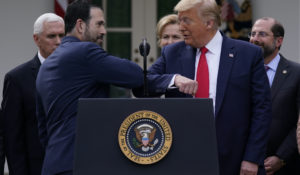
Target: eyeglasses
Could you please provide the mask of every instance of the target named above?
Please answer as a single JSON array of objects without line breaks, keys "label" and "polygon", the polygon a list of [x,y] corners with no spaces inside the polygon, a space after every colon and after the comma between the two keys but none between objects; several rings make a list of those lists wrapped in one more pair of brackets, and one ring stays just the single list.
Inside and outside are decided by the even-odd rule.
[{"label": "eyeglasses", "polygon": [[272,36],[271,35],[263,31],[259,31],[261,32],[251,32],[248,34],[248,38],[255,37],[257,35],[259,37],[263,38],[268,36]]}]

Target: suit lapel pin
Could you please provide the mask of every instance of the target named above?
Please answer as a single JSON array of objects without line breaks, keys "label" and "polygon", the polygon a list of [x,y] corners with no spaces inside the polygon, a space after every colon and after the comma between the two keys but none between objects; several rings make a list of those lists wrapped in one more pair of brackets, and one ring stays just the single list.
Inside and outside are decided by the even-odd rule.
[{"label": "suit lapel pin", "polygon": [[234,54],[233,53],[229,53],[229,57],[232,58],[234,57]]},{"label": "suit lapel pin", "polygon": [[287,74],[287,70],[283,70],[282,72],[283,74]]}]

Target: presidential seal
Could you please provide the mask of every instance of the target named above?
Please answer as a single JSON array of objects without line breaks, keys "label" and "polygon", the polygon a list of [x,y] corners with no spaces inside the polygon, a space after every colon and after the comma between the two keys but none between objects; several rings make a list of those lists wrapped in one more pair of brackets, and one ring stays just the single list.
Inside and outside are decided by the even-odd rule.
[{"label": "presidential seal", "polygon": [[136,163],[141,164],[151,164],[155,163],[159,161],[166,156],[171,147],[172,141],[172,132],[170,126],[166,120],[162,116],[157,113],[150,111],[145,110],[141,111],[138,111],[128,116],[123,122],[120,127],[118,135],[118,139],[120,148],[123,153],[127,158]]}]

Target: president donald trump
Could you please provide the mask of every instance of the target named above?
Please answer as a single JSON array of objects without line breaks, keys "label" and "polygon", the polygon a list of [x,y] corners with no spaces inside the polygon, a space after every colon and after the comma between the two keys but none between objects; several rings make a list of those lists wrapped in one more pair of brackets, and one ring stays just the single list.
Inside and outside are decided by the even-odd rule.
[{"label": "president donald trump", "polygon": [[[215,115],[215,121],[218,147],[220,175],[248,175],[265,174],[263,165],[264,163],[267,137],[271,118],[270,90],[265,70],[263,64],[263,57],[261,48],[244,41],[235,40],[228,38],[218,30],[220,23],[220,17],[219,8],[214,0],[181,0],[175,7],[179,17],[180,30],[184,37],[184,41],[169,45],[164,47],[162,51],[162,56],[153,64],[149,70],[148,80],[149,84],[149,95],[156,96],[163,94],[167,97],[182,97],[209,98],[213,99]],[[139,95],[138,90],[134,90],[135,95]]]}]

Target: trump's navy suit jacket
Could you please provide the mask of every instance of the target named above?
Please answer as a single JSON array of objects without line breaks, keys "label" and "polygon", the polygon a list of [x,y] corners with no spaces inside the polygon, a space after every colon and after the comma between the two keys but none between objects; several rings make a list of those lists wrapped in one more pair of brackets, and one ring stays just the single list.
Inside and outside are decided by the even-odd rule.
[{"label": "trump's navy suit jacket", "polygon": [[63,39],[61,44],[47,59],[40,68],[36,82],[37,90],[37,114],[39,126],[39,131],[42,144],[46,147],[46,153],[42,173],[44,175],[51,175],[72,170],[76,120],[78,98],[108,97],[109,87],[110,84],[130,88],[141,86],[143,82],[143,76],[142,69],[136,64],[126,59],[121,59],[110,55],[97,45],[91,42],[82,42],[77,38],[68,36]]},{"label": "trump's navy suit jacket", "polygon": [[[218,147],[220,168],[221,175],[234,175],[239,173],[242,159],[262,165],[265,157],[266,146],[268,131],[271,120],[270,90],[267,78],[263,64],[262,52],[260,48],[247,42],[235,40],[223,36],[223,40],[217,82],[217,86],[215,108],[215,121]],[[168,90],[168,86],[174,74],[179,74],[194,80],[195,72],[195,64],[196,50],[183,42],[179,42],[163,48],[161,57],[150,67],[149,72],[148,79],[150,95],[165,94],[166,97],[192,97],[182,93],[175,89]]]}]

